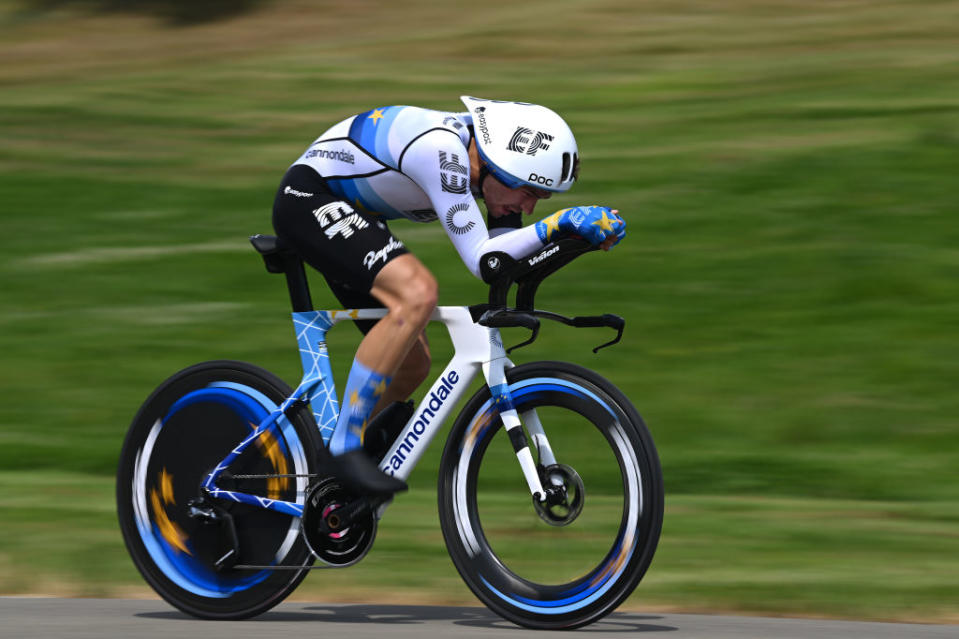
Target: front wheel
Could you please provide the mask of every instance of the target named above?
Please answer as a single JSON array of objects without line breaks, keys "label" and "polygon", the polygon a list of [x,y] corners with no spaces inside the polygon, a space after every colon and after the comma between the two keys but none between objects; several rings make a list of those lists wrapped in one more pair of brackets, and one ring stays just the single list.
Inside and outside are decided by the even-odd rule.
[{"label": "front wheel", "polygon": [[[560,362],[538,362],[516,367],[506,372],[512,399],[524,425],[533,433],[529,443],[543,483],[552,495],[549,504],[534,503],[488,388],[482,388],[469,401],[453,426],[441,460],[439,495],[441,525],[449,552],[460,575],[481,601],[503,617],[523,626],[545,629],[575,628],[596,621],[616,608],[634,590],[648,568],[658,542],[663,516],[663,485],[658,456],[647,428],[627,398],[604,378],[582,367]],[[536,435],[538,422],[545,437]]]}]

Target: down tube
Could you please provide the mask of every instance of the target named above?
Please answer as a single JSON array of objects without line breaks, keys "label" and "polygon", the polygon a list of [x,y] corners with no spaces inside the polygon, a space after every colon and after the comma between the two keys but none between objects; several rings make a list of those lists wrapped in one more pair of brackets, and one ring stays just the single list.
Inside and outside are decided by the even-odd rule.
[{"label": "down tube", "polygon": [[405,480],[411,472],[456,405],[467,391],[481,367],[475,362],[454,358],[433,385],[417,407],[413,415],[381,463],[381,470],[385,473]]}]

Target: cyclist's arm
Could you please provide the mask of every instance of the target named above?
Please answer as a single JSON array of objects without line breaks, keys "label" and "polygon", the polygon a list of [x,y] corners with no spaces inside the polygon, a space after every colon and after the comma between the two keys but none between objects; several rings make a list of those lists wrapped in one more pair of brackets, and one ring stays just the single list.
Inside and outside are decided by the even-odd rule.
[{"label": "cyclist's arm", "polygon": [[428,196],[439,219],[464,263],[475,276],[480,277],[479,265],[481,256],[492,251],[502,251],[518,259],[541,247],[543,243],[533,225],[491,234],[470,189],[468,152],[457,136],[446,131],[437,130],[422,136],[406,149],[399,169],[418,184]]},{"label": "cyclist's arm", "polygon": [[510,213],[510,214],[497,217],[493,216],[487,215],[487,223],[490,237],[495,237],[504,233],[510,232],[523,226],[521,213]]}]

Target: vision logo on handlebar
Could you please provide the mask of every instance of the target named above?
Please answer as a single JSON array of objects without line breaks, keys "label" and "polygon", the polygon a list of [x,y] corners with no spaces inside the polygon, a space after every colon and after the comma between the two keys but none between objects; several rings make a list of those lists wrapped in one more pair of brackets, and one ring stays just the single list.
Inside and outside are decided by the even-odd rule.
[{"label": "vision logo on handlebar", "polygon": [[531,266],[538,264],[559,251],[559,246],[555,246],[547,250],[534,257],[527,260],[528,264]]}]

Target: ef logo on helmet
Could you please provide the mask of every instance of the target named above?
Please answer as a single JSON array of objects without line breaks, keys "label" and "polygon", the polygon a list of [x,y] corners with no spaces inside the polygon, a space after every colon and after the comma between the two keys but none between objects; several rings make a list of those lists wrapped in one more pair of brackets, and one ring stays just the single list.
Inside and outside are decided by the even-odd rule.
[{"label": "ef logo on helmet", "polygon": [[508,150],[531,155],[535,155],[539,149],[549,150],[549,143],[553,140],[554,136],[542,132],[534,131],[525,127],[517,127],[507,146]]}]

